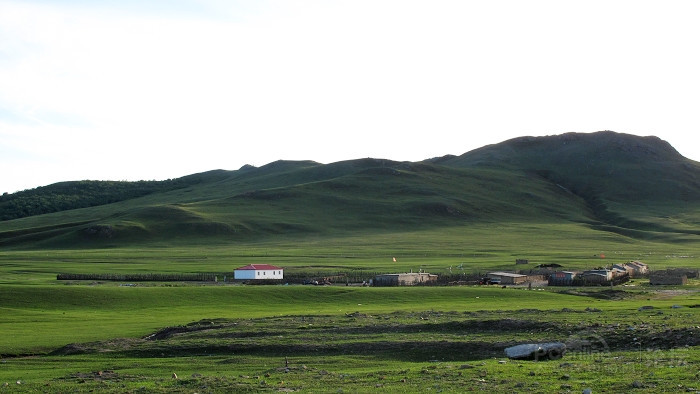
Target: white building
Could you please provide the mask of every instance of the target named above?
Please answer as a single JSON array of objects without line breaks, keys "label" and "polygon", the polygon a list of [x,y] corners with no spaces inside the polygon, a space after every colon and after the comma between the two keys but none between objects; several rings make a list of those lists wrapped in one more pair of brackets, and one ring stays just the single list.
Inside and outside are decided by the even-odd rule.
[{"label": "white building", "polygon": [[276,279],[283,279],[283,268],[267,264],[252,264],[238,268],[234,270],[234,279],[241,280],[253,280]]}]

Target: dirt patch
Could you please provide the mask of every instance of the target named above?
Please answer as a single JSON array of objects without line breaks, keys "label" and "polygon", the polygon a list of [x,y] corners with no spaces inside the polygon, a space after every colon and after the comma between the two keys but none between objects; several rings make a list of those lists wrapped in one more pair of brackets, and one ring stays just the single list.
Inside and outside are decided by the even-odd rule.
[{"label": "dirt patch", "polygon": [[503,332],[518,331],[547,331],[561,328],[558,324],[549,322],[507,318],[505,319],[483,320],[469,320],[461,322],[445,323],[448,325],[456,326],[456,328],[468,331],[499,331]]},{"label": "dirt patch", "polygon": [[240,355],[275,357],[282,358],[286,356],[303,357],[312,357],[346,355],[374,356],[380,358],[404,360],[408,361],[451,360],[475,360],[502,356],[504,349],[514,343],[511,342],[465,341],[395,340],[385,340],[381,341],[361,341],[338,343],[339,342],[323,343],[310,342],[291,344],[268,344],[255,342],[247,343],[219,344],[203,344],[179,345],[163,347],[157,349],[147,348],[135,348],[122,353],[131,357],[176,356],[225,355]]},{"label": "dirt patch", "polygon": [[[495,311],[478,313],[478,318],[463,318],[474,314],[434,312],[395,313],[388,315],[373,315],[356,312],[338,316],[311,315],[232,320],[205,320],[181,326],[167,327],[141,339],[115,339],[110,341],[68,344],[50,354],[63,355],[110,352],[138,357],[202,355],[216,354],[270,356],[372,355],[380,358],[410,360],[471,360],[502,356],[505,347],[531,341],[552,341],[571,342],[572,350],[596,344],[604,350],[668,349],[700,345],[700,328],[695,326],[682,327],[667,325],[668,320],[639,321],[635,318],[627,323],[605,324],[575,320],[548,321],[540,316],[533,316],[535,310],[523,312],[524,319],[517,318],[517,312]],[[590,309],[570,312],[584,313],[601,310]]]},{"label": "dirt patch", "polygon": [[[390,322],[385,317],[382,323],[364,324],[348,327],[333,326],[313,328],[314,332],[328,334],[363,335],[392,334],[428,334],[432,333],[455,334],[473,334],[485,332],[491,333],[526,332],[551,332],[558,331],[562,328],[556,323],[507,318],[503,319],[477,320],[434,322],[427,318],[421,323],[407,323],[403,324]],[[309,330],[308,326],[302,326],[298,329]],[[369,319],[368,315],[362,316]]]},{"label": "dirt patch", "polygon": [[182,326],[173,326],[164,328],[143,338],[146,340],[162,340],[167,339],[179,334],[189,333],[206,330],[216,330],[228,326],[223,324],[219,324],[209,321],[202,321]]},{"label": "dirt patch", "polygon": [[119,338],[111,340],[95,342],[81,343],[74,343],[66,345],[48,354],[52,355],[66,355],[85,354],[111,352],[129,350],[143,343],[143,340],[134,338]]},{"label": "dirt patch", "polygon": [[590,297],[598,299],[611,300],[621,300],[638,297],[640,295],[636,293],[632,293],[622,290],[613,289],[597,290],[575,289],[571,289],[562,291],[561,293],[565,294]]},{"label": "dirt patch", "polygon": [[691,328],[669,329],[661,331],[656,331],[648,329],[644,327],[627,327],[622,329],[615,327],[608,327],[597,330],[599,336],[604,338],[610,349],[615,350],[662,349],[666,349],[679,348],[687,346],[696,346],[700,345],[700,329],[696,328]]}]

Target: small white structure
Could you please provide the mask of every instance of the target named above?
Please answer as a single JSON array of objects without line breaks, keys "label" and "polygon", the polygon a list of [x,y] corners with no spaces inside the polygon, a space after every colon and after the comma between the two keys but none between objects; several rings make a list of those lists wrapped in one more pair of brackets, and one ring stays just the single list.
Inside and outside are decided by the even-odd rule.
[{"label": "small white structure", "polygon": [[234,272],[234,279],[239,280],[254,280],[277,279],[283,279],[283,268],[267,264],[251,264],[235,269]]}]

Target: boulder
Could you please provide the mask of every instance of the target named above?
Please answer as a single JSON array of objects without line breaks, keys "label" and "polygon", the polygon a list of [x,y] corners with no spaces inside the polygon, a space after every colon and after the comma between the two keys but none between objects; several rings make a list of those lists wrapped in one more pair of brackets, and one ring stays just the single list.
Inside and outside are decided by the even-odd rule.
[{"label": "boulder", "polygon": [[547,343],[535,343],[516,345],[505,349],[506,356],[511,359],[528,359],[538,361],[548,359],[553,360],[560,359],[566,351],[566,344],[559,342],[551,342]]}]

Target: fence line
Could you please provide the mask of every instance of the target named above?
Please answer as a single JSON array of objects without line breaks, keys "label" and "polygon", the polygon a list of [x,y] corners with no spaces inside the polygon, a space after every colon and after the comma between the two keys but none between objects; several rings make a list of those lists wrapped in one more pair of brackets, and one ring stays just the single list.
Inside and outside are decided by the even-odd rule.
[{"label": "fence line", "polygon": [[[224,280],[225,275],[213,273],[182,273],[178,274],[166,273],[145,273],[137,274],[133,273],[129,274],[101,273],[59,273],[56,280],[81,280],[104,281],[122,281],[135,282],[152,281],[156,282],[185,281],[196,281],[213,282],[219,280]],[[228,276],[234,276],[230,274]]]}]

